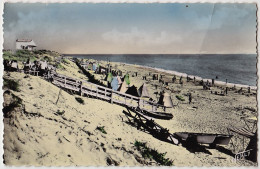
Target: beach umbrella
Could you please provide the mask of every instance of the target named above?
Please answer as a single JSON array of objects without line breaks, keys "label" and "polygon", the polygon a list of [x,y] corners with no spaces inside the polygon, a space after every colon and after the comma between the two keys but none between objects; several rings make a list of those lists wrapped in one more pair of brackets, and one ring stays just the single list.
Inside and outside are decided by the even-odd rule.
[{"label": "beach umbrella", "polygon": [[107,80],[110,84],[112,81],[112,77],[113,79],[112,73],[108,73]]},{"label": "beach umbrella", "polygon": [[150,98],[150,97],[146,84],[145,83],[138,89],[138,93],[140,97],[146,97]]},{"label": "beach umbrella", "polygon": [[159,104],[163,105],[167,108],[172,108],[174,106],[172,102],[172,100],[170,94],[166,93],[167,92],[163,93],[161,91],[160,97],[158,103]]},{"label": "beach umbrella", "polygon": [[117,77],[113,77],[112,79],[111,86],[114,91],[118,91],[117,90],[119,86],[118,85],[118,78]]},{"label": "beach umbrella", "polygon": [[129,87],[125,93],[128,94],[129,94],[133,96],[139,97],[139,95],[137,91],[137,88],[133,85],[130,87]]},{"label": "beach umbrella", "polygon": [[131,85],[130,84],[129,74],[126,74],[124,78],[124,82],[125,81],[127,85]]}]

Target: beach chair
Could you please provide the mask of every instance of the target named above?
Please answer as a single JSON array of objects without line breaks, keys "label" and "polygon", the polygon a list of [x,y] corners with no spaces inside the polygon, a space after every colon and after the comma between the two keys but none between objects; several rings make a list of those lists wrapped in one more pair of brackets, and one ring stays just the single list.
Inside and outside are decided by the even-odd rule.
[{"label": "beach chair", "polygon": [[[245,139],[252,139],[254,136],[256,131],[254,131],[256,128],[257,122],[257,118],[255,117],[242,117],[241,120],[243,120],[245,125],[243,127],[237,128],[239,127],[230,126],[227,128],[228,132],[228,134],[234,133],[235,134],[239,134],[237,135],[242,136],[242,149],[243,147],[242,151],[246,150],[245,149]],[[231,138],[231,144],[233,148],[233,152],[234,151],[236,152],[239,147],[235,145],[233,140]],[[241,151],[240,149],[239,151]]]}]

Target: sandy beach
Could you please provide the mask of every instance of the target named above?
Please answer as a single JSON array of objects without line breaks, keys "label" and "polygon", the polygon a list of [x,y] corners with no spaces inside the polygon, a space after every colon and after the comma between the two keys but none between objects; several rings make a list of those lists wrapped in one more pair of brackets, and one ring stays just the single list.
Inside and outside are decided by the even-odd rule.
[{"label": "sandy beach", "polygon": [[[4,123],[4,158],[5,164],[13,166],[27,165],[42,166],[105,166],[109,165],[124,166],[150,166],[159,165],[156,161],[143,158],[141,153],[134,145],[136,141],[145,142],[147,146],[161,153],[166,153],[165,157],[173,161],[173,166],[257,166],[257,164],[247,160],[234,161],[231,145],[211,148],[206,145],[194,150],[182,145],[175,145],[158,140],[148,133],[137,129],[123,112],[128,110],[124,107],[104,101],[79,95],[62,90],[41,77],[30,75],[26,78],[24,73],[14,72],[4,73],[4,78],[18,80],[20,91],[4,88],[4,107],[8,107],[20,97],[21,103],[5,114]],[[141,66],[109,62],[115,70],[121,70],[123,74],[130,73],[130,85],[134,85],[138,88],[145,82],[153,100],[158,100],[159,95],[154,94],[163,90],[170,94],[175,108],[167,108],[165,112],[173,114],[172,120],[153,119],[159,124],[169,129],[170,133],[181,132],[187,132],[228,134],[227,127],[231,125],[240,127],[244,125],[241,117],[257,116],[257,109],[256,90],[252,88],[249,94],[247,88],[243,88],[242,92],[238,93],[239,87],[235,89],[229,86],[227,95],[220,95],[226,88],[225,84],[217,85],[205,91],[198,81],[188,81],[183,76],[183,84],[179,84],[179,75],[175,83],[171,83],[172,74]],[[62,63],[63,69],[58,69],[57,73],[84,80],[89,80],[74,62],[68,60],[67,63]],[[163,74],[163,81],[168,82],[168,85],[160,83],[156,80],[152,80],[152,73]],[[92,73],[96,78],[105,84],[104,76]],[[182,96],[186,101],[177,100],[176,95]],[[84,100],[83,104],[76,101],[77,96]],[[192,101],[189,105],[188,94],[192,93]],[[241,140],[236,139],[235,144],[242,146]],[[107,61],[99,61],[100,65],[106,65]],[[106,134],[96,128],[103,127]],[[146,81],[142,77],[146,75]]]}]

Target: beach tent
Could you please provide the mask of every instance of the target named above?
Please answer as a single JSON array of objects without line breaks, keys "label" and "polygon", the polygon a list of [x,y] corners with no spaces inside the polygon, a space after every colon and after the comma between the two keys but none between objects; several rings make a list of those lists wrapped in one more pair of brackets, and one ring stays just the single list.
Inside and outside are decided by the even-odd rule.
[{"label": "beach tent", "polygon": [[125,93],[127,90],[128,86],[124,80],[119,89],[119,90],[121,93]]},{"label": "beach tent", "polygon": [[106,69],[107,70],[105,67],[98,65],[97,71],[98,69],[97,73],[99,74],[106,73]]},{"label": "beach tent", "polygon": [[112,80],[111,84],[112,90],[117,91],[118,87],[118,78],[117,77],[113,77]]},{"label": "beach tent", "polygon": [[122,82],[121,78],[119,77],[121,76],[117,76],[118,84],[118,88],[121,86]]},{"label": "beach tent", "polygon": [[88,70],[92,70],[93,68],[93,63],[91,62],[89,62],[88,66]]},{"label": "beach tent", "polygon": [[128,94],[132,95],[133,96],[139,97],[139,95],[137,91],[137,86],[136,88],[133,84],[131,87],[129,87],[125,93]]},{"label": "beach tent", "polygon": [[138,93],[140,97],[146,97],[150,98],[150,97],[146,84],[145,83],[138,89]]},{"label": "beach tent", "polygon": [[98,65],[99,64],[95,63],[93,65],[93,69],[95,72],[98,68]]},{"label": "beach tent", "polygon": [[127,85],[131,85],[130,84],[129,74],[126,74],[124,78],[124,82],[125,81]]},{"label": "beach tent", "polygon": [[12,60],[11,63],[11,68],[14,69],[18,69],[18,64],[16,60]]},{"label": "beach tent", "polygon": [[110,83],[112,82],[112,77],[113,79],[112,73],[108,73],[106,80],[107,81]]},{"label": "beach tent", "polygon": [[159,104],[163,105],[167,108],[172,108],[174,106],[172,102],[171,96],[167,93],[162,93],[161,91],[160,96],[158,103]]},{"label": "beach tent", "polygon": [[46,67],[47,69],[47,62],[45,61],[46,62],[40,61],[40,68],[41,70],[45,70]]}]

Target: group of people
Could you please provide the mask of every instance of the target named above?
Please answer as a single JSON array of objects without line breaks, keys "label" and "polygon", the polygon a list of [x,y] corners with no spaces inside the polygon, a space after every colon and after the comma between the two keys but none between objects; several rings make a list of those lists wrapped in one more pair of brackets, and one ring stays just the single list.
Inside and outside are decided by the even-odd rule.
[{"label": "group of people", "polygon": [[26,72],[31,71],[38,71],[39,73],[39,75],[43,75],[49,71],[50,70],[55,70],[55,67],[50,65],[48,65],[47,61],[37,61],[31,62],[28,58],[26,62],[23,62],[23,68],[21,69],[20,70],[18,66],[18,62],[17,60],[7,61],[9,60],[4,60],[4,70],[9,71],[18,71],[22,70]]},{"label": "group of people", "polygon": [[17,60],[11,60],[13,61],[5,60],[4,60],[3,64],[4,62],[4,70],[7,71],[19,71],[18,63]]}]

